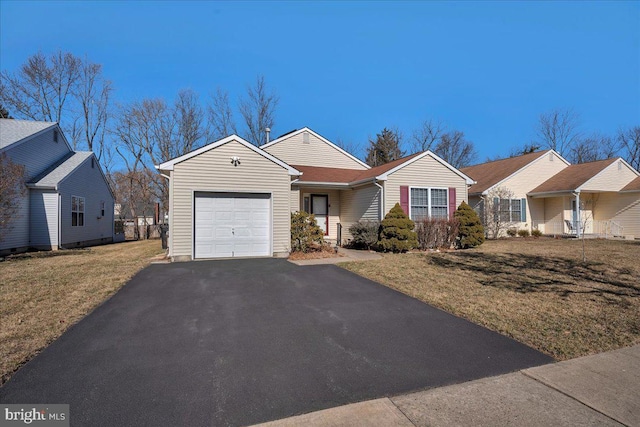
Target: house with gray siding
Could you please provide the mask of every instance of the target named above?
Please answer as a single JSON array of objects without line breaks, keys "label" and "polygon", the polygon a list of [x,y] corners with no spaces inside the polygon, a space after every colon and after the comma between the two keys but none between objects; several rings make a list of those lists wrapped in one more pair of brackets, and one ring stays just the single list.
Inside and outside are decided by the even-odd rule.
[{"label": "house with gray siding", "polygon": [[259,256],[286,256],[290,250],[290,215],[297,210],[313,213],[327,240],[343,244],[351,238],[347,231],[350,225],[361,220],[380,220],[397,202],[413,220],[431,217],[449,218],[462,201],[468,201],[468,188],[474,181],[430,151],[422,152],[373,168],[307,127],[286,134],[260,147],[255,146],[237,136],[233,135],[156,166],[162,175],[169,180],[169,255],[174,260]]},{"label": "house with gray siding", "polygon": [[61,248],[69,248],[108,243],[113,241],[113,227],[114,197],[97,160],[92,152],[79,152],[72,149],[57,123],[0,119],[0,153],[4,153],[11,162],[24,166],[26,191],[19,201],[19,209],[9,228],[0,238],[0,254],[14,253],[31,249],[53,250]]}]

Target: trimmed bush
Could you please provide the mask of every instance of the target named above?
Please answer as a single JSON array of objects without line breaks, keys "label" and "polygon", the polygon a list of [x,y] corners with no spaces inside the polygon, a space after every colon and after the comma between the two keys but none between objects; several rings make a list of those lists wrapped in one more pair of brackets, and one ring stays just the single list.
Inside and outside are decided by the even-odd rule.
[{"label": "trimmed bush", "polygon": [[531,234],[534,238],[538,238],[542,236],[543,234],[539,229],[536,229],[532,230]]},{"label": "trimmed bush", "polygon": [[517,234],[517,229],[515,228],[508,228],[506,231],[507,235],[510,237],[515,237]]},{"label": "trimmed bush", "polygon": [[457,241],[457,247],[465,249],[475,247],[480,245],[484,242],[485,238],[484,228],[481,223],[479,216],[467,203],[463,201],[454,214],[454,218],[459,221],[459,231]]},{"label": "trimmed bush", "polygon": [[530,235],[530,234],[529,230],[525,229],[520,229],[522,230],[518,230],[517,234],[521,237],[529,237]]},{"label": "trimmed bush", "polygon": [[441,218],[426,218],[416,222],[415,230],[417,234],[418,246],[421,250],[442,248],[449,249],[454,245],[459,233],[459,221],[455,218],[450,220]]},{"label": "trimmed bush", "polygon": [[375,246],[378,242],[380,225],[380,221],[359,221],[351,225],[348,230],[352,237],[350,244],[355,248],[362,249],[370,249]]},{"label": "trimmed bush", "polygon": [[415,224],[403,211],[399,203],[396,203],[394,207],[387,214],[381,223],[380,230],[380,246],[384,251],[401,252],[405,252],[418,246],[417,236],[413,229]]},{"label": "trimmed bush", "polygon": [[308,252],[321,250],[324,244],[324,233],[317,224],[314,215],[299,211],[291,214],[291,252]]}]

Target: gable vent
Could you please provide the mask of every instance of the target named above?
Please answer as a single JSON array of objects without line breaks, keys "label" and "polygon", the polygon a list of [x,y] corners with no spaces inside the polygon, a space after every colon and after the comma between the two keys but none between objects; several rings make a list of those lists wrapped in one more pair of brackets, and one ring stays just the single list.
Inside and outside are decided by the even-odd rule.
[{"label": "gable vent", "polygon": [[53,140],[56,144],[58,141],[58,133],[57,129],[53,131]]},{"label": "gable vent", "polygon": [[310,143],[310,137],[309,133],[305,131],[303,134],[303,143],[308,144]]},{"label": "gable vent", "polygon": [[618,163],[618,170],[622,170],[623,166],[623,164],[621,160],[619,160]]},{"label": "gable vent", "polygon": [[554,159],[553,153],[551,151],[549,154],[549,161],[553,161]]}]

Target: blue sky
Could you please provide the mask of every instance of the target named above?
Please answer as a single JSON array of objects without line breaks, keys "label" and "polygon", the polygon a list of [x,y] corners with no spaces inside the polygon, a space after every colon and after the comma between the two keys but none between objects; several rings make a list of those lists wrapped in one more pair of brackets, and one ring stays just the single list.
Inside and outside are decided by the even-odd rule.
[{"label": "blue sky", "polygon": [[510,147],[532,141],[535,136],[534,127],[540,114],[556,108],[572,108],[580,115],[582,132],[613,134],[620,127],[640,126],[640,2],[222,2],[22,2],[0,1],[0,68],[14,70],[39,49],[47,54],[61,48],[103,64],[105,75],[113,81],[118,102],[159,96],[171,101],[180,88],[192,88],[204,99],[217,87],[225,88],[234,100],[259,73],[280,96],[273,136],[307,125],[329,139],[364,144],[384,127],[398,127],[407,139],[426,117],[443,121],[449,128],[463,131],[479,150],[479,160],[508,153]]}]

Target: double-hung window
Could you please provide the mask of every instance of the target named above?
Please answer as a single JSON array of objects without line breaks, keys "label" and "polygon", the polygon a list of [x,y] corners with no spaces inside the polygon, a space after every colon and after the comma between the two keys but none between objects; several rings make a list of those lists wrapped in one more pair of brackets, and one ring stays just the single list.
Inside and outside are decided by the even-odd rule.
[{"label": "double-hung window", "polygon": [[523,204],[521,199],[498,199],[496,198],[494,202],[496,204],[495,208],[497,212],[496,213],[499,217],[502,222],[521,222],[523,217],[522,211],[523,209]]},{"label": "double-hung window", "polygon": [[412,221],[421,220],[427,218],[448,218],[448,189],[430,188],[411,188],[410,195],[410,214]]},{"label": "double-hung window", "polygon": [[72,211],[71,209],[72,217],[72,226],[80,226],[80,227],[84,226],[85,197],[72,196]]}]

